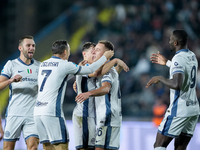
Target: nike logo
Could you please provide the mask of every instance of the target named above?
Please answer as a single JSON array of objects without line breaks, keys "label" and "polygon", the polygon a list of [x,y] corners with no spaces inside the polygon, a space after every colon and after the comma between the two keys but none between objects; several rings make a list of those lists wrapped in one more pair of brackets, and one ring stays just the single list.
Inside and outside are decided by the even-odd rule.
[{"label": "nike logo", "polygon": [[96,143],[100,141],[102,140],[98,140],[97,142],[96,140]]},{"label": "nike logo", "polygon": [[24,72],[22,71],[18,71],[18,73]]}]

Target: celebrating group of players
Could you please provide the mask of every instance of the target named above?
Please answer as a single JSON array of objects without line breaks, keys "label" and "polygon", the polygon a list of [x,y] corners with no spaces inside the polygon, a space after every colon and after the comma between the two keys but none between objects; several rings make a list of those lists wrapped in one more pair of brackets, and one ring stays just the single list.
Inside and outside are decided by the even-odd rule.
[{"label": "celebrating group of players", "polygon": [[[77,65],[69,61],[70,51],[70,47],[66,40],[58,40],[53,43],[52,48],[53,56],[41,63],[33,59],[35,48],[35,43],[32,36],[25,36],[19,40],[19,46],[20,54],[19,58],[7,62],[2,70],[0,78],[0,91],[8,86],[10,89],[10,95],[9,102],[6,113],[6,122],[3,139],[3,149],[8,150],[14,150],[15,143],[19,138],[22,130],[28,150],[37,149],[39,142],[43,144],[43,149],[48,150],[68,150],[68,145],[69,139],[67,127],[64,117],[63,110],[63,102],[65,98],[65,92],[68,81],[76,74],[76,81],[73,86],[74,89],[77,94],[75,101],[78,103],[74,109],[72,118],[74,130],[75,144],[77,150],[102,150],[106,149],[115,150],[119,149],[120,145],[120,129],[122,120],[121,107],[121,97],[119,79],[119,75],[122,70],[127,72],[130,68],[121,60],[116,58],[111,60],[110,59],[114,54],[114,47],[112,43],[106,40],[102,40],[97,43],[86,42],[82,48],[83,61]],[[165,150],[170,141],[175,137],[175,149],[181,150],[186,148],[192,136],[199,117],[199,106],[196,94],[196,78],[198,66],[195,54],[187,48],[187,33],[182,30],[174,30],[170,38],[170,48],[176,52],[171,62],[159,53],[152,55],[151,60],[154,63],[170,66],[170,80],[160,76],[153,77],[147,84],[146,88],[155,83],[161,82],[170,88],[170,105],[166,112],[165,117],[159,127],[154,148],[157,150]],[[0,130],[2,136],[4,131]]]}]

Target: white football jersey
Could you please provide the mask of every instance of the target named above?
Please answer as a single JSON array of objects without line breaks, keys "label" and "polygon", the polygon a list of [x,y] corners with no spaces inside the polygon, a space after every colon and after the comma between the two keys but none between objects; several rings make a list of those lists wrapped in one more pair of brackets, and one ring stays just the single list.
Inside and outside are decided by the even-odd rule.
[{"label": "white football jersey", "polygon": [[95,99],[96,114],[97,120],[97,125],[98,127],[103,126],[111,126],[120,127],[121,125],[122,120],[121,107],[121,95],[119,81],[119,76],[117,72],[113,66],[109,71],[108,73],[101,77],[98,77],[97,80],[96,84],[97,88],[100,88],[103,82],[108,82],[111,84],[111,88],[109,93],[105,95],[101,96],[96,96]]},{"label": "white football jersey", "polygon": [[13,77],[18,74],[22,76],[22,81],[20,82],[14,82],[10,84],[9,89],[9,101],[6,112],[6,116],[33,116],[33,111],[35,103],[37,97],[38,85],[37,79],[40,62],[33,59],[31,60],[31,64],[27,65],[19,58],[13,60],[9,60],[5,65],[2,71],[1,70],[1,75],[6,77],[9,79]]},{"label": "white football jersey", "polygon": [[184,78],[183,79],[183,84],[181,90],[178,90],[170,89],[170,105],[166,113],[168,113],[172,115],[170,116],[184,117],[193,116],[199,114],[199,105],[198,100],[196,94],[196,80],[197,75],[198,63],[195,54],[191,51],[187,49],[182,49],[178,51],[177,51],[175,55],[172,59],[172,61],[170,67],[170,79],[172,79],[174,74],[178,73],[182,73]]},{"label": "white football jersey", "polygon": [[[74,109],[73,114],[77,116],[84,117],[95,117],[95,110],[94,101],[95,97],[88,97],[90,98],[86,100],[82,103],[77,103],[75,108]],[[87,75],[76,75],[77,94],[78,96],[78,94],[90,91],[95,90],[96,85],[95,78],[91,78]],[[86,66],[89,66],[89,64],[86,64]]]},{"label": "white football jersey", "polygon": [[54,116],[59,117],[64,116],[62,109],[63,100],[64,100],[65,93],[67,82],[67,80],[71,79],[72,76],[70,74],[74,75],[75,74],[89,74],[93,72],[97,69],[106,61],[106,57],[105,56],[101,57],[98,61],[89,66],[79,66],[73,63],[55,56],[52,56],[51,58],[42,62],[39,68],[38,79],[38,96],[36,104],[34,111],[34,116],[43,115]]}]

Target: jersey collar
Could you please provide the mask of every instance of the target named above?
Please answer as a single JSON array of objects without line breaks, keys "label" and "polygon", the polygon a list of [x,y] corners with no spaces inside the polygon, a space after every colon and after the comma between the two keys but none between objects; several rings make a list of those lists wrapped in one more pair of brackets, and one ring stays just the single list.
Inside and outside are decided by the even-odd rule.
[{"label": "jersey collar", "polygon": [[34,59],[31,59],[31,63],[29,64],[24,63],[18,56],[18,61],[27,66],[29,66],[33,64],[34,63]]},{"label": "jersey collar", "polygon": [[51,58],[60,59],[62,58],[56,56],[52,56]]},{"label": "jersey collar", "polygon": [[174,54],[177,54],[181,52],[189,52],[189,50],[187,49],[182,49],[178,51]]}]

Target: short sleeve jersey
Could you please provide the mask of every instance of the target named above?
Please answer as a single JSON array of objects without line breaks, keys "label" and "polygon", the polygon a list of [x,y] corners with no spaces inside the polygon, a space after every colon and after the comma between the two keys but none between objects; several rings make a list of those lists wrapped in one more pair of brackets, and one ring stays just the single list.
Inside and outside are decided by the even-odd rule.
[{"label": "short sleeve jersey", "polygon": [[120,127],[121,125],[122,118],[121,109],[121,96],[119,80],[119,76],[117,72],[113,66],[109,71],[108,73],[101,77],[98,77],[96,84],[97,88],[99,88],[101,87],[103,82],[108,82],[111,84],[111,88],[109,93],[105,95],[95,97],[95,105],[96,109],[97,125],[98,127],[103,126],[111,126]]},{"label": "short sleeve jersey", "polygon": [[36,104],[34,110],[34,116],[43,115],[60,117],[64,117],[63,110],[62,106],[63,104],[65,93],[67,82],[71,77],[70,74],[75,74],[79,72],[81,68],[81,67],[73,63],[66,60],[63,60],[58,57],[54,56],[51,57],[51,58],[42,62],[39,68],[38,79],[38,96]]},{"label": "short sleeve jersey", "polygon": [[[77,115],[75,116],[86,117],[95,117],[94,99],[96,98],[93,97],[88,97],[90,98],[86,100],[82,103],[77,103],[75,108],[74,109],[73,114]],[[76,80],[77,90],[78,94],[90,91],[95,90],[96,85],[95,78],[92,77],[92,78],[87,75],[76,75]],[[89,64],[86,64],[86,66],[89,66]]]},{"label": "short sleeve jersey", "polygon": [[1,76],[5,76],[9,79],[13,77],[18,74],[22,76],[22,81],[18,82],[14,82],[10,84],[9,89],[9,101],[6,112],[6,116],[33,116],[33,111],[35,102],[37,97],[38,85],[37,78],[40,62],[33,59],[31,60],[31,64],[27,65],[19,58],[16,59],[8,61],[1,72]]},{"label": "short sleeve jersey", "polygon": [[196,94],[196,80],[197,75],[198,63],[195,54],[191,51],[187,49],[182,49],[178,51],[177,51],[175,55],[172,59],[172,62],[170,68],[170,79],[172,79],[174,74],[178,73],[182,73],[184,78],[183,77],[183,82],[181,90],[178,90],[170,89],[170,105],[167,112],[171,114],[171,116],[184,117],[192,116],[200,114],[199,113],[199,105]]}]

